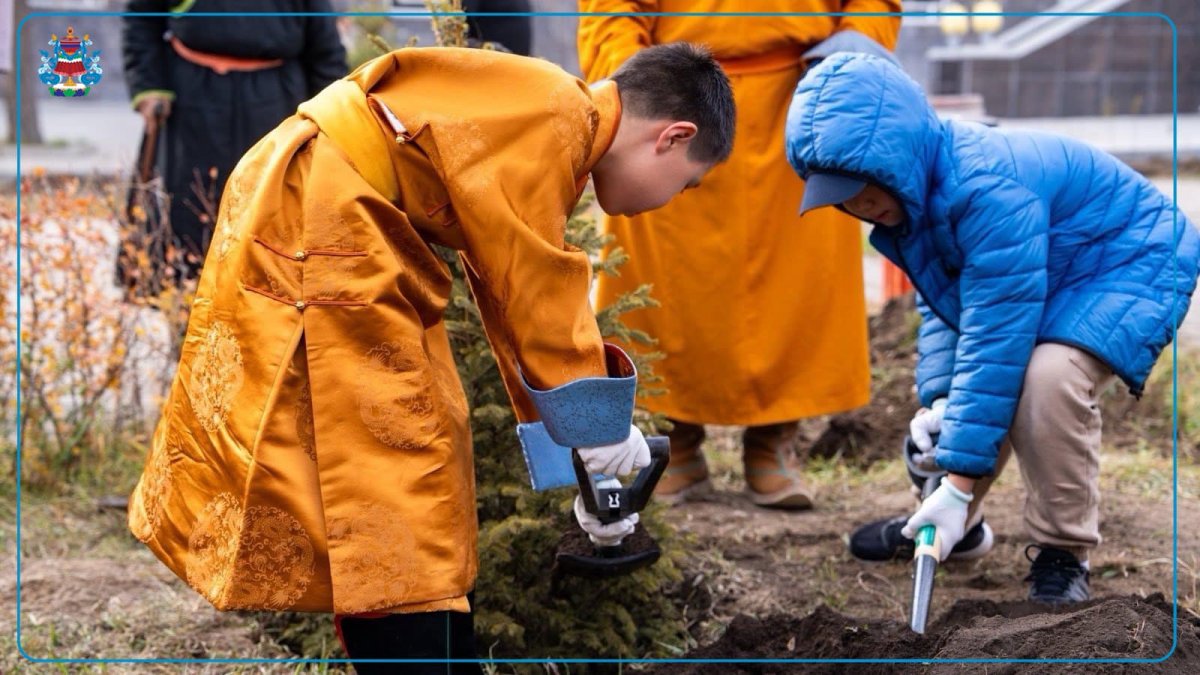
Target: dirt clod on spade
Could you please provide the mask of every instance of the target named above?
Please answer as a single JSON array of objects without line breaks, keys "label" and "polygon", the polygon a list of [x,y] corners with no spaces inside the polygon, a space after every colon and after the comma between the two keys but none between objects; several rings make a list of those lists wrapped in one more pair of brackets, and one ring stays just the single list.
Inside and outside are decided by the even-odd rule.
[{"label": "dirt clod on spade", "polygon": [[[573,524],[563,531],[556,550],[558,553],[578,555],[591,557],[596,554],[596,547],[581,528]],[[655,548],[657,544],[640,523],[635,526],[634,531],[621,542],[622,555],[631,555]]]}]

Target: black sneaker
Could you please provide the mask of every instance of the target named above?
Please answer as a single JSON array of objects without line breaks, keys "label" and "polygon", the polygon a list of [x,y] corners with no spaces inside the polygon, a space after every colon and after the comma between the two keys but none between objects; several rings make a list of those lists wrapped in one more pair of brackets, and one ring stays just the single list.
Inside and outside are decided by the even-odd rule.
[{"label": "black sneaker", "polygon": [[[1025,554],[1032,564],[1030,573],[1024,580],[1033,582],[1029,594],[1029,600],[1053,604],[1066,604],[1082,602],[1090,599],[1089,573],[1074,555],[1062,549],[1033,544],[1026,547]],[[1030,549],[1039,549],[1036,559],[1030,556]]]},{"label": "black sneaker", "polygon": [[[914,540],[902,536],[901,531],[907,522],[909,516],[898,516],[893,518],[880,520],[869,523],[855,530],[851,536],[849,547],[851,554],[858,559],[868,561],[884,561],[896,559],[911,559],[915,550]],[[951,551],[949,560],[971,560],[979,558],[986,554],[992,549],[994,542],[994,533],[982,518],[979,523],[967,531],[962,539]]]}]

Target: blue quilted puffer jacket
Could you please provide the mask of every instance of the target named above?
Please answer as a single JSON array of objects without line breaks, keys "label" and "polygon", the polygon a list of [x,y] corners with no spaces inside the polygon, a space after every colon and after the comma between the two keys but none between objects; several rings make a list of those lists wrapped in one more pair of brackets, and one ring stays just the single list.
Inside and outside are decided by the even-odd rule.
[{"label": "blue quilted puffer jacket", "polygon": [[905,271],[918,289],[924,321],[919,332],[917,380],[922,404],[949,395],[937,453],[937,462],[948,471],[979,476],[993,473],[997,453],[1011,423],[1033,347],[1046,341],[1078,347],[1104,362],[1138,395],[1155,361],[1185,315],[1197,278],[1200,238],[1196,229],[1150,182],[1108,154],[1064,137],[937,119],[919,86],[898,68],[879,58],[841,53],[825,59],[799,83],[786,123],[786,150],[790,163],[802,178],[815,171],[862,177],[890,192],[906,210],[907,222],[894,228],[876,225],[869,239],[876,248]]}]

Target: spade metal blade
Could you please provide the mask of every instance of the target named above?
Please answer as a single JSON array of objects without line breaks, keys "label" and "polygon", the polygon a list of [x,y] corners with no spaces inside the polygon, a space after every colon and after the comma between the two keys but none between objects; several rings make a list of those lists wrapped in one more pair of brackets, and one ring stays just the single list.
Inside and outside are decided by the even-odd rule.
[{"label": "spade metal blade", "polygon": [[910,626],[915,633],[924,634],[931,602],[934,580],[939,558],[939,542],[936,536],[936,529],[931,525],[926,525],[918,531],[914,561],[913,593]]}]

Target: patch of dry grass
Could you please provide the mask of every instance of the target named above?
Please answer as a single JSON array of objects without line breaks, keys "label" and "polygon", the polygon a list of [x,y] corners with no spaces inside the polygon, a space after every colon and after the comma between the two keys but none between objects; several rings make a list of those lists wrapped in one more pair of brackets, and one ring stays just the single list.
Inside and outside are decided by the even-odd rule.
[{"label": "patch of dry grass", "polygon": [[[218,612],[177,578],[127,532],[122,510],[98,509],[95,498],[83,494],[49,497],[23,493],[21,508],[22,561],[21,578],[21,648],[30,656],[47,659],[265,658],[284,659],[295,657],[264,634],[254,614]],[[0,672],[209,673],[344,673],[342,666],[321,664],[99,664],[31,663],[19,654],[16,640],[15,493],[6,489],[0,535],[6,557],[0,568]]]}]

